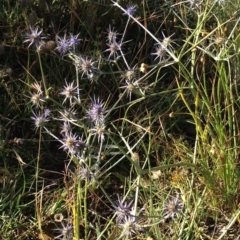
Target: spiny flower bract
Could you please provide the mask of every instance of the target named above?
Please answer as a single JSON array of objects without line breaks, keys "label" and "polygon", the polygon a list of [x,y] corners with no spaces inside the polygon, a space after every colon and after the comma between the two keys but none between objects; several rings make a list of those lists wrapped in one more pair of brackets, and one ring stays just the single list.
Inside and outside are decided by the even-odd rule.
[{"label": "spiny flower bract", "polygon": [[64,34],[64,36],[62,38],[58,36],[57,37],[56,41],[57,45],[56,50],[60,52],[59,53],[62,55],[65,55],[70,51],[71,47],[69,40],[70,39],[68,39],[66,34]]},{"label": "spiny flower bract", "polygon": [[154,61],[159,58],[159,62],[161,62],[165,60],[168,55],[166,48],[166,47],[163,46],[159,44],[155,47],[155,52],[151,53],[151,55],[156,56],[154,60]]},{"label": "spiny flower bract", "polygon": [[70,105],[72,105],[72,101],[73,99],[77,99],[77,95],[78,93],[77,88],[79,87],[75,86],[74,85],[74,81],[71,83],[67,83],[65,79],[65,81],[66,85],[62,91],[61,90],[60,95],[64,95],[65,97],[65,99],[63,101],[64,104],[66,100],[69,99]]},{"label": "spiny flower bract", "polygon": [[93,127],[94,128],[92,128],[88,131],[91,132],[92,135],[97,135],[98,137],[98,142],[103,142],[105,138],[105,131],[106,133],[105,129],[106,127],[104,123],[100,121],[98,122],[96,122]]},{"label": "spiny flower bract", "polygon": [[105,118],[104,114],[106,113],[106,109],[105,111],[103,100],[102,102],[99,98],[97,99],[92,100],[92,102],[91,107],[88,109],[86,114],[88,119],[90,119],[91,123],[98,125],[98,123],[104,123],[104,118]]},{"label": "spiny flower bract", "polygon": [[59,234],[59,235],[54,238],[55,239],[73,239],[73,225],[68,223],[67,224],[63,223],[63,220],[61,223],[62,227],[61,228],[57,228],[53,230],[56,231],[61,234]]},{"label": "spiny flower bract", "polygon": [[108,55],[108,59],[111,58],[112,55],[114,58],[118,57],[118,51],[121,51],[121,45],[114,40],[114,41],[107,43],[107,45],[109,48],[104,51],[106,52],[110,52],[109,57]]},{"label": "spiny flower bract", "polygon": [[135,235],[138,228],[137,223],[136,225],[135,217],[129,216],[125,216],[125,217],[121,222],[119,225],[120,228],[122,228],[122,232],[120,236],[120,238],[123,237],[130,238],[134,235]]},{"label": "spiny flower bract", "polygon": [[29,29],[30,27],[30,32],[27,32],[25,38],[24,43],[30,42],[29,43],[28,48],[33,45],[37,48],[35,49],[39,49],[39,47],[40,47],[42,43],[41,44],[42,37],[41,39],[41,34],[43,30],[38,31],[38,27],[37,26],[34,30],[30,25]]},{"label": "spiny flower bract", "polygon": [[169,218],[173,220],[174,219],[177,217],[178,217],[179,213],[183,210],[183,204],[179,199],[178,197],[170,199],[169,199],[165,205],[164,207],[164,211],[163,216],[165,219],[169,219]]},{"label": "spiny flower bract", "polygon": [[74,35],[70,33],[69,42],[70,48],[71,46],[74,50],[75,48],[75,47],[79,45],[81,40],[77,37],[79,37],[79,34],[75,35]]},{"label": "spiny flower bract", "polygon": [[129,216],[131,211],[133,200],[127,203],[128,202],[123,202],[122,198],[119,197],[119,195],[117,195],[118,199],[116,203],[116,204],[113,205],[114,211],[117,217],[117,220],[118,222],[124,220],[125,218],[125,217]]},{"label": "spiny flower bract", "polygon": [[123,15],[127,15],[130,16],[128,15],[133,16],[134,15],[136,11],[136,7],[138,6],[135,5],[128,5],[126,9],[124,10],[127,11],[123,13]]},{"label": "spiny flower bract", "polygon": [[34,112],[32,112],[34,116],[35,117],[31,117],[32,120],[33,118],[34,122],[36,128],[42,127],[45,123],[49,121],[48,116],[49,118],[50,111],[49,109],[45,109],[43,113],[41,113],[39,112],[38,114]]},{"label": "spiny flower bract", "polygon": [[107,31],[107,39],[108,43],[111,43],[117,40],[117,36],[121,34],[117,33],[117,31],[114,31],[114,28],[111,28],[110,24],[109,27]]},{"label": "spiny flower bract", "polygon": [[39,92],[35,93],[31,93],[30,100],[30,102],[33,104],[31,105],[38,107],[39,109],[41,105],[43,105],[41,104],[45,102],[44,97],[42,92]]},{"label": "spiny flower bract", "polygon": [[88,167],[84,167],[82,165],[79,171],[79,176],[81,180],[86,180],[84,181],[90,182],[93,174],[89,169]]},{"label": "spiny flower bract", "polygon": [[72,126],[71,128],[70,122],[66,121],[65,120],[61,126],[61,131],[59,132],[63,135],[67,135],[68,134],[72,131]]},{"label": "spiny flower bract", "polygon": [[85,143],[77,134],[73,134],[72,132],[68,132],[62,140],[62,146],[59,148],[61,148],[68,153],[72,154],[76,154],[81,153],[81,151],[85,148],[86,144]]},{"label": "spiny flower bract", "polygon": [[82,57],[81,55],[80,60],[78,66],[80,71],[82,72],[82,75],[87,75],[87,77],[91,76],[96,70],[97,72],[97,68],[95,66],[96,61],[93,61],[91,58],[87,57]]}]

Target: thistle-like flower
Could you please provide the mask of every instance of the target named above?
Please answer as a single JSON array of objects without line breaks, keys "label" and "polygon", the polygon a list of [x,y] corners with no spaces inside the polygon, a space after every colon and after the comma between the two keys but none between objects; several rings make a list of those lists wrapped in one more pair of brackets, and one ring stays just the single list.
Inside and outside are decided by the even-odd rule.
[{"label": "thistle-like flower", "polygon": [[179,213],[183,210],[183,204],[178,198],[178,197],[170,199],[169,199],[164,208],[163,217],[166,219],[170,219],[174,220],[177,216],[178,218]]},{"label": "thistle-like flower", "polygon": [[82,73],[82,75],[87,75],[87,77],[91,76],[94,73],[98,71],[98,70],[95,66],[96,61],[95,63],[91,58],[88,58],[80,57],[80,60],[78,65],[79,69]]},{"label": "thistle-like flower", "polygon": [[33,94],[32,92],[30,96],[26,96],[30,98],[30,102],[32,103],[32,106],[40,107],[42,104],[43,103],[45,102],[43,92],[41,88],[41,85],[39,83],[35,82],[35,83],[30,84],[30,86],[34,91],[34,92]]},{"label": "thistle-like flower", "polygon": [[142,90],[141,86],[137,80],[133,81],[131,81],[125,80],[126,85],[119,87],[125,89],[126,92],[128,97],[131,102],[132,94],[133,93],[135,92],[136,94],[144,96],[145,94],[144,90]]},{"label": "thistle-like flower", "polygon": [[54,229],[56,231],[61,234],[59,234],[59,235],[54,238],[55,239],[59,239],[66,240],[64,239],[68,240],[73,239],[73,225],[68,223],[66,224],[62,222],[64,221],[61,221],[62,228],[58,228]]},{"label": "thistle-like flower", "polygon": [[66,34],[64,34],[64,36],[62,38],[58,36],[56,37],[56,41],[57,45],[56,50],[60,52],[59,53],[63,56],[65,55],[70,51],[71,47],[69,40],[70,39],[68,39]]},{"label": "thistle-like flower", "polygon": [[77,38],[79,37],[79,34],[75,35],[74,35],[70,33],[69,42],[70,47],[74,49],[75,49],[75,47],[79,45],[81,40],[82,39]]},{"label": "thistle-like flower", "polygon": [[130,69],[127,70],[123,72],[122,77],[122,78],[127,80],[128,81],[132,81],[136,76],[136,65],[134,68]]},{"label": "thistle-like flower", "polygon": [[176,33],[174,33],[171,35],[167,37],[165,36],[163,32],[162,31],[163,38],[164,36],[162,43],[162,45],[166,48],[173,48],[172,44],[178,45],[170,38]]},{"label": "thistle-like flower", "polygon": [[121,34],[117,33],[117,32],[116,30],[115,32],[113,27],[112,30],[110,24],[109,27],[107,31],[107,39],[108,43],[111,43],[116,41],[117,40],[117,36]]},{"label": "thistle-like flower", "polygon": [[93,135],[97,135],[98,137],[98,142],[103,142],[105,138],[105,135],[104,135],[106,131],[105,130],[106,127],[104,123],[100,121],[101,122],[97,122],[94,127],[89,130],[89,133],[90,131]]},{"label": "thistle-like flower", "polygon": [[36,93],[32,93],[30,97],[30,102],[31,102],[33,106],[35,106],[39,108],[43,102],[45,102],[43,95],[43,94],[42,92],[38,92]]},{"label": "thistle-like flower", "polygon": [[128,5],[125,11],[127,11],[122,14],[125,15],[130,16],[128,15],[133,16],[134,16],[134,15],[136,11],[136,7],[138,6],[134,5]]},{"label": "thistle-like flower", "polygon": [[126,217],[130,216],[133,200],[128,203],[124,202],[126,203],[123,202],[122,198],[119,197],[119,194],[118,197],[117,195],[118,199],[117,204],[113,205],[114,211],[117,217],[116,219],[118,223],[119,222],[123,220],[125,220]]},{"label": "thistle-like flower", "polygon": [[63,104],[68,98],[71,106],[72,104],[72,99],[76,99],[77,101],[77,95],[78,93],[77,88],[79,87],[75,86],[74,85],[74,80],[73,82],[68,84],[66,81],[65,79],[65,81],[66,85],[62,91],[61,90],[60,94],[65,96],[65,99],[63,100]]},{"label": "thistle-like flower", "polygon": [[63,150],[68,152],[68,154],[76,154],[81,153],[81,152],[86,146],[85,142],[77,135],[72,133],[73,132],[68,132],[65,136],[62,141],[62,147],[61,145],[60,149],[62,148]]},{"label": "thistle-like flower", "polygon": [[61,127],[61,131],[59,132],[63,135],[66,135],[70,133],[72,130],[72,128],[69,122],[70,121],[64,121],[62,126]]},{"label": "thistle-like flower", "polygon": [[40,113],[40,111],[37,115],[35,112],[32,112],[34,116],[35,117],[31,117],[32,120],[33,118],[34,122],[36,129],[43,126],[43,125],[50,120],[48,118],[50,114],[50,110],[49,109],[45,109],[43,113]]},{"label": "thistle-like flower", "polygon": [[151,53],[151,55],[156,56],[154,60],[154,61],[158,58],[159,58],[159,62],[165,61],[168,55],[167,51],[165,47],[159,44],[158,44],[156,48],[155,46],[155,52]]},{"label": "thistle-like flower", "polygon": [[136,232],[138,229],[139,228],[136,222],[135,217],[127,216],[121,221],[120,225],[119,223],[120,228],[122,228],[122,232],[120,236],[121,239],[121,237],[132,238],[132,236],[136,234]]},{"label": "thistle-like flower", "polygon": [[43,30],[38,31],[38,27],[37,26],[34,30],[30,25],[30,33],[26,33],[26,37],[25,38],[24,43],[29,42],[28,48],[32,45],[33,45],[37,48],[35,49],[39,49],[42,44],[41,41],[42,41],[42,37],[40,36]]},{"label": "thistle-like flower", "polygon": [[56,37],[56,41],[57,45],[56,50],[58,50],[62,56],[63,56],[70,52],[71,49],[75,50],[76,46],[78,46],[80,43],[81,39],[78,38],[79,34],[76,35],[70,34],[69,38],[65,33],[63,37],[62,38],[58,36]]},{"label": "thistle-like flower", "polygon": [[105,119],[104,113],[105,115],[106,111],[104,107],[104,103],[98,99],[95,99],[95,97],[93,101],[92,99],[92,104],[90,108],[89,109],[86,114],[88,119],[90,119],[91,123],[95,124],[93,125],[99,125],[97,124],[101,123],[99,124],[104,123],[104,117]]},{"label": "thistle-like flower", "polygon": [[109,57],[108,55],[108,60],[112,55],[114,58],[118,58],[119,57],[118,52],[121,51],[121,45],[114,40],[114,41],[107,43],[107,46],[110,47],[103,52],[110,52]]},{"label": "thistle-like flower", "polygon": [[79,171],[79,176],[81,180],[86,180],[84,181],[90,182],[93,174],[87,167],[81,167]]}]

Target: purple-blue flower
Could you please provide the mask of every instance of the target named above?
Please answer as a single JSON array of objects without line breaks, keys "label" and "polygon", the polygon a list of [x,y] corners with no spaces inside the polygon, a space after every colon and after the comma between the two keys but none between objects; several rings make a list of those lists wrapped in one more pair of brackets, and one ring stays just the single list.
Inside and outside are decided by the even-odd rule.
[{"label": "purple-blue flower", "polygon": [[66,35],[65,33],[64,36],[62,38],[58,36],[57,37],[56,41],[57,45],[56,50],[58,50],[59,51],[61,55],[66,55],[70,50],[71,46],[69,42],[69,40]]},{"label": "purple-blue flower", "polygon": [[74,35],[70,33],[69,42],[70,46],[74,49],[76,49],[74,48],[80,44],[80,39],[78,38],[79,34],[75,35]]},{"label": "purple-blue flower", "polygon": [[133,16],[134,15],[136,11],[136,7],[138,6],[135,5],[128,5],[126,9],[126,12],[122,14],[125,15],[127,15],[130,16],[128,15]]},{"label": "purple-blue flower", "polygon": [[93,98],[95,99],[93,101],[92,99],[92,104],[88,111],[87,112],[87,118],[91,120],[90,121],[96,125],[98,125],[98,123],[104,123],[104,115],[106,112],[105,107],[104,109],[104,104],[101,100]]}]

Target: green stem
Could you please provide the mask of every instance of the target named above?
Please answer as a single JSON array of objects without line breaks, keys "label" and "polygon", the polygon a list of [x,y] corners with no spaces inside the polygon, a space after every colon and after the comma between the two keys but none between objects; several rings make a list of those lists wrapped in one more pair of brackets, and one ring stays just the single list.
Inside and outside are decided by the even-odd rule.
[{"label": "green stem", "polygon": [[48,92],[46,84],[46,81],[43,69],[41,58],[40,51],[37,51],[38,55],[38,56],[40,67],[42,78],[45,92],[47,100],[49,97]]}]

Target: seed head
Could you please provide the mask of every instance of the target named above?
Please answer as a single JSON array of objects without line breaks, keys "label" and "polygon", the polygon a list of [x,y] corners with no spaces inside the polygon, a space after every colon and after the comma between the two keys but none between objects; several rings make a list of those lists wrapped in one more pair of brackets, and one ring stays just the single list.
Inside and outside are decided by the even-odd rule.
[{"label": "seed head", "polygon": [[63,214],[59,213],[61,214],[55,214],[54,217],[54,221],[57,222],[62,222],[64,217],[63,218]]}]

